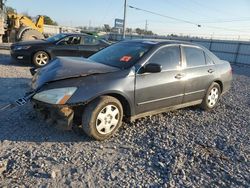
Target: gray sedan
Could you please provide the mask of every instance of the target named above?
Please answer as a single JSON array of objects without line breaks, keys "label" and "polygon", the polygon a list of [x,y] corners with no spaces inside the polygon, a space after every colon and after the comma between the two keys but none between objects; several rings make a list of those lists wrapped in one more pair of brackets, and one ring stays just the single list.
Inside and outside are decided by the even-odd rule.
[{"label": "gray sedan", "polygon": [[47,66],[38,70],[34,75],[32,82],[32,101],[35,108],[46,115],[45,117],[50,118],[58,122],[64,120],[65,124],[70,128],[73,126],[84,130],[85,133],[91,137],[98,140],[103,140],[108,138],[115,133],[125,119],[132,121],[141,117],[189,106],[199,105],[205,110],[211,110],[217,106],[220,96],[230,89],[232,78],[232,71],[229,63],[221,60],[204,47],[195,44],[177,41],[139,40],[133,40],[131,41],[125,41],[115,44],[100,51],[87,59],[83,58],[61,57],[54,60]]}]

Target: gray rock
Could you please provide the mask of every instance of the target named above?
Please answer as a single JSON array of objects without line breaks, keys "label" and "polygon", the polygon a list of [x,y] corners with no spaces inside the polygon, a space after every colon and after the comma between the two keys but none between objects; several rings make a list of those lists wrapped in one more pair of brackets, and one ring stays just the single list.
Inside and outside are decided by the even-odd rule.
[{"label": "gray rock", "polygon": [[8,161],[6,160],[2,161],[0,161],[0,174],[4,174],[2,173],[6,172],[8,163]]}]

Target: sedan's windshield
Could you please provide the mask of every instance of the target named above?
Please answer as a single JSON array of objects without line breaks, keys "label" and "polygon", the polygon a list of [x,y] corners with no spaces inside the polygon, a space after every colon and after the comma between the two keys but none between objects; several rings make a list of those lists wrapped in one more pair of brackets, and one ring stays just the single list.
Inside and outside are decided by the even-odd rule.
[{"label": "sedan's windshield", "polygon": [[46,40],[50,42],[54,42],[58,41],[67,36],[66,34],[57,34],[57,35],[47,38]]},{"label": "sedan's windshield", "polygon": [[145,54],[151,49],[152,45],[153,44],[148,43],[136,42],[121,42],[108,47],[101,51],[89,57],[90,60],[107,65],[120,68],[120,69],[124,69],[128,68],[132,66]]}]

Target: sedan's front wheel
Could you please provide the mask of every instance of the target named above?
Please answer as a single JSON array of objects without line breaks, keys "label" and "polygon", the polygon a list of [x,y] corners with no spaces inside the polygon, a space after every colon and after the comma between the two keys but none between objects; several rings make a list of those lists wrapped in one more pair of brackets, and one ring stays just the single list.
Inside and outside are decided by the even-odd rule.
[{"label": "sedan's front wheel", "polygon": [[205,96],[201,105],[201,107],[205,110],[210,110],[214,108],[217,104],[221,94],[221,89],[219,84],[214,82],[213,84],[212,82],[212,84],[207,91],[206,95]]},{"label": "sedan's front wheel", "polygon": [[101,97],[100,97],[88,104],[84,111],[82,119],[82,124],[84,132],[89,136],[97,140],[104,140],[108,138],[113,135],[120,126],[122,122],[123,114],[123,109],[121,104],[116,98],[109,96],[103,96]]},{"label": "sedan's front wheel", "polygon": [[42,67],[48,64],[49,60],[49,56],[46,52],[42,51],[39,51],[35,53],[33,57],[33,63],[34,63],[36,67]]}]

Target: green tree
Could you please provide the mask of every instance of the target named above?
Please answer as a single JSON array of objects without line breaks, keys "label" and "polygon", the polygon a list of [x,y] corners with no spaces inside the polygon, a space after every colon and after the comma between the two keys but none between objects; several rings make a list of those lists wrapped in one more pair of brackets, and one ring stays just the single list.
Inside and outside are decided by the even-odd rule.
[{"label": "green tree", "polygon": [[104,24],[104,31],[109,32],[111,32],[111,28],[110,25],[106,24]]},{"label": "green tree", "polygon": [[17,11],[13,8],[8,6],[6,7],[6,11],[8,14],[12,14],[16,12]]},{"label": "green tree", "polygon": [[137,34],[142,35],[153,35],[155,34],[151,31],[145,31],[144,29],[136,28],[135,31]]},{"label": "green tree", "polygon": [[44,15],[44,24],[51,25],[56,25],[57,27],[58,23],[57,22],[53,20],[48,16]]},{"label": "green tree", "polygon": [[136,28],[135,31],[137,34],[142,35],[143,34],[143,30],[139,28]]}]

